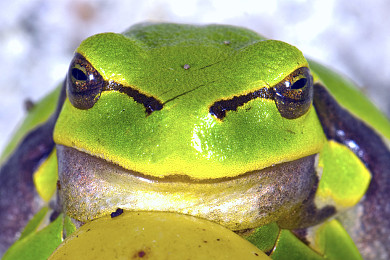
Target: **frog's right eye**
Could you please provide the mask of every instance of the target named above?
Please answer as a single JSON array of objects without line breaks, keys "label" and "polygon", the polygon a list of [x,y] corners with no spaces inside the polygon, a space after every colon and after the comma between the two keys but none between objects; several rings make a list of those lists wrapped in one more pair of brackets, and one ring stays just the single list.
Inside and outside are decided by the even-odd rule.
[{"label": "frog's right eye", "polygon": [[85,110],[93,107],[99,98],[104,86],[104,81],[102,77],[92,65],[80,54],[76,53],[70,65],[68,72],[66,81],[67,95],[70,101],[74,107]]}]

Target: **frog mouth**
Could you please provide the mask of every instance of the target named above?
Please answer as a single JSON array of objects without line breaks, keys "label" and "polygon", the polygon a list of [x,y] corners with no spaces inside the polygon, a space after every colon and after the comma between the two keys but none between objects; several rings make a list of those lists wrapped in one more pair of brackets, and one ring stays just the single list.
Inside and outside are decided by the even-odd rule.
[{"label": "frog mouth", "polygon": [[282,218],[302,205],[311,195],[318,179],[315,172],[316,162],[316,155],[312,155],[293,161],[287,162],[263,169],[244,173],[236,177],[207,180],[194,180],[180,176],[171,176],[162,178],[150,177],[141,173],[130,171],[105,160],[63,145],[57,145],[57,151],[59,171],[59,197],[65,213],[69,216],[79,221],[84,222],[115,212],[118,208],[134,211],[161,211],[182,213],[207,219],[218,223],[232,230],[239,230],[252,228],[272,222]]}]

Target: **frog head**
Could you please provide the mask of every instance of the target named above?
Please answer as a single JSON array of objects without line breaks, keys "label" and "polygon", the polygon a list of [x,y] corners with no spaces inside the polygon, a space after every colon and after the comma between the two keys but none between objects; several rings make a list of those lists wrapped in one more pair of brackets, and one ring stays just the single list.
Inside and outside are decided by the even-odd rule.
[{"label": "frog head", "polygon": [[169,24],[143,24],[134,26],[122,34],[106,33],[93,36],[80,43],[69,69],[65,84],[67,97],[54,130],[59,166],[59,194],[66,214],[79,221],[83,222],[111,213],[117,209],[179,212],[212,220],[234,230],[250,228],[289,217],[286,226],[294,226],[302,214],[291,215],[292,211],[299,212],[303,202],[313,195],[318,180],[315,171],[316,157],[326,140],[320,123],[312,106],[313,82],[307,62],[299,50],[283,42],[266,39],[247,29],[218,25],[200,26]]}]

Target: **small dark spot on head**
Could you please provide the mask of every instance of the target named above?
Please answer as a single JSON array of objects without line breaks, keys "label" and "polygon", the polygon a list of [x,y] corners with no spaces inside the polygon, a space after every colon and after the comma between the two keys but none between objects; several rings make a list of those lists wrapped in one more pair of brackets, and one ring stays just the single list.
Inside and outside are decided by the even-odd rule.
[{"label": "small dark spot on head", "polygon": [[220,241],[220,239],[218,238],[215,240]]},{"label": "small dark spot on head", "polygon": [[116,211],[111,213],[111,218],[114,218],[122,214],[123,213],[123,209],[119,208],[118,207]]},{"label": "small dark spot on head", "polygon": [[132,257],[132,259],[138,259],[142,258],[147,259],[145,258],[150,258],[151,254],[151,252],[150,248],[146,247],[147,248],[140,249],[136,251],[135,252]]},{"label": "small dark spot on head", "polygon": [[254,255],[256,256],[260,256],[255,252]]},{"label": "small dark spot on head", "polygon": [[88,232],[92,230],[90,228],[86,230],[88,231],[85,232]]},{"label": "small dark spot on head", "polygon": [[203,228],[202,231],[206,231],[207,230]]},{"label": "small dark spot on head", "polygon": [[186,64],[182,67],[186,70],[188,70],[190,67],[190,65],[188,64]]},{"label": "small dark spot on head", "polygon": [[204,240],[203,243],[208,243],[208,241]]},{"label": "small dark spot on head", "polygon": [[144,257],[146,254],[146,252],[142,250],[138,252],[138,256],[140,257]]},{"label": "small dark spot on head", "polygon": [[230,45],[232,43],[228,40],[225,40],[223,43],[226,45]]}]

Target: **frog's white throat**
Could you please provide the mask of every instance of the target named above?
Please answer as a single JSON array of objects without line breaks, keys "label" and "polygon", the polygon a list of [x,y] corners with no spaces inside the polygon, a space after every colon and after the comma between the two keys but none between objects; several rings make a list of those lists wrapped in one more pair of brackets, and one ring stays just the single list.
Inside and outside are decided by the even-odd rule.
[{"label": "frog's white throat", "polygon": [[159,179],[153,178],[127,170],[104,160],[65,146],[57,145],[57,151],[59,167],[59,196],[64,212],[69,216],[79,221],[84,222],[115,212],[117,208],[136,211],[161,211],[176,212],[204,218],[221,224],[232,230],[240,230],[252,228],[282,219],[298,208],[306,201],[318,181],[315,171],[316,160],[314,155],[260,170],[245,173],[237,177],[197,181],[186,178],[181,179],[177,177]]}]

